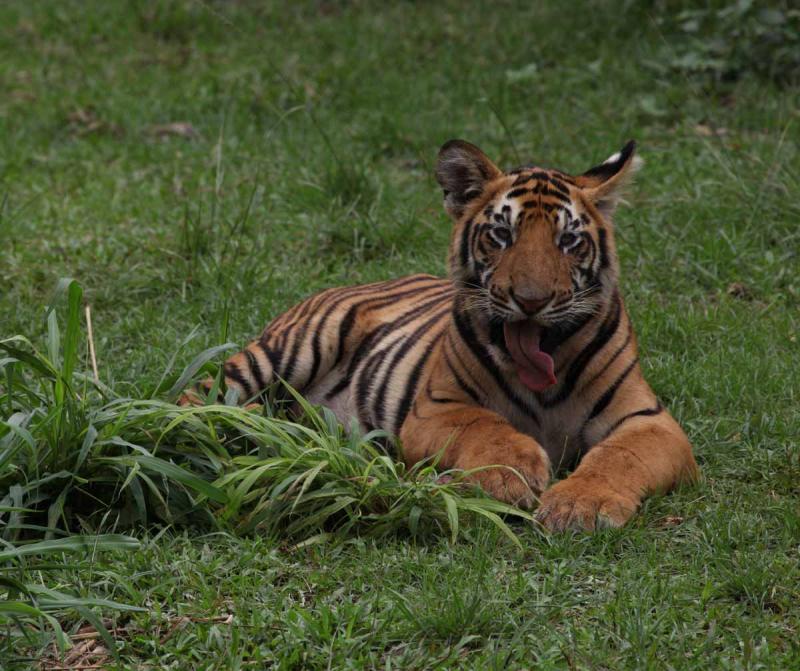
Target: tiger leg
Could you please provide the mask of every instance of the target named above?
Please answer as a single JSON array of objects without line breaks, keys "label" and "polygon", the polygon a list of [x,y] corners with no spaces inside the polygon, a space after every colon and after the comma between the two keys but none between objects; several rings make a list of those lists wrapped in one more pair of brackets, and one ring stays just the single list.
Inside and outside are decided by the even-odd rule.
[{"label": "tiger leg", "polygon": [[604,526],[618,527],[623,525],[636,511],[645,497],[654,493],[664,493],[681,483],[696,481],[698,470],[689,441],[678,424],[665,410],[657,415],[631,418],[590,450],[583,458],[578,468],[567,478],[557,483],[542,495],[537,520],[554,532],[570,528],[589,530]]},{"label": "tiger leg", "polygon": [[464,403],[445,403],[443,408],[435,407],[433,403],[416,404],[402,426],[400,433],[404,460],[410,465],[441,452],[440,467],[469,471],[480,469],[468,475],[468,479],[497,499],[526,508],[533,508],[536,499],[546,486],[550,476],[550,460],[536,440],[517,431],[500,415],[489,410]]}]

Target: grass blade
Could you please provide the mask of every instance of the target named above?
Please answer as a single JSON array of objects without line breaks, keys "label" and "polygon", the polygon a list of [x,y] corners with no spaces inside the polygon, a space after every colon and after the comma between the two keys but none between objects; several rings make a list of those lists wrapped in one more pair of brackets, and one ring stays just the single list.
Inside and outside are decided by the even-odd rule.
[{"label": "grass blade", "polygon": [[455,543],[458,537],[459,523],[459,519],[458,508],[455,499],[443,490],[441,492],[441,496],[445,503],[449,525],[451,533],[451,543]]},{"label": "grass blade", "polygon": [[224,504],[228,502],[228,497],[223,491],[185,469],[172,463],[153,456],[138,455],[130,458],[135,462],[140,464],[144,468],[166,476],[187,486],[216,502]]},{"label": "grass blade", "polygon": [[185,389],[203,366],[221,353],[232,350],[238,350],[239,346],[233,343],[226,343],[213,347],[209,348],[197,355],[185,369],[167,393],[166,395],[169,400],[173,400],[177,398],[181,392]]},{"label": "grass blade", "polygon": [[140,541],[130,536],[115,534],[104,534],[106,535],[90,536],[76,535],[64,538],[41,541],[24,545],[0,552],[0,561],[6,561],[26,556],[48,554],[58,552],[82,552],[100,550],[134,550],[140,548]]}]

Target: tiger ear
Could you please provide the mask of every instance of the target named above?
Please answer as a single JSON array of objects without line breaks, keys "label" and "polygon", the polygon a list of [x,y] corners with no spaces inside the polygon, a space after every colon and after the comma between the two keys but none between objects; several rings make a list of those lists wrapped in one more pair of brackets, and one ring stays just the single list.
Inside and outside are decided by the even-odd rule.
[{"label": "tiger ear", "polygon": [[460,140],[451,140],[442,146],[439,152],[436,169],[436,178],[444,192],[444,203],[446,211],[454,218],[459,218],[470,201],[481,194],[486,183],[503,174],[480,149],[470,143]]},{"label": "tiger ear", "polygon": [[610,216],[625,193],[625,187],[630,184],[633,177],[644,162],[635,154],[636,144],[632,139],[621,150],[610,157],[603,163],[592,168],[576,178],[576,183],[586,196],[604,216]]}]

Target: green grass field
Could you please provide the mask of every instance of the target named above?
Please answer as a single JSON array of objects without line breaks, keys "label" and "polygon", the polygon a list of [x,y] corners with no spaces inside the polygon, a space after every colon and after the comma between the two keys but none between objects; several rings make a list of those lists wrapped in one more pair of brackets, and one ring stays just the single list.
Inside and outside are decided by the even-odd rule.
[{"label": "green grass field", "polygon": [[[521,550],[490,520],[465,512],[458,528],[427,504],[443,494],[418,478],[427,532],[416,535],[382,511],[336,530],[310,522],[296,534],[279,524],[263,534],[234,508],[164,522],[164,510],[180,509],[231,464],[224,418],[195,417],[162,457],[177,460],[181,441],[198,440],[197,478],[156,505],[138,482],[148,463],[123,443],[89,449],[89,458],[121,473],[107,501],[84,479],[56,474],[85,444],[88,424],[59,425],[59,381],[36,386],[35,369],[0,361],[0,573],[0,668],[78,668],[81,663],[133,669],[783,669],[800,668],[800,112],[800,82],[758,53],[729,70],[689,59],[714,26],[679,26],[677,2],[494,3],[422,2],[13,1],[0,4],[0,337],[23,335],[54,362],[74,349],[77,372],[90,372],[85,331],[59,302],[57,335],[45,311],[60,277],[76,278],[91,309],[99,377],[111,397],[165,401],[162,374],[169,382],[202,351],[229,341],[244,344],[274,316],[314,290],[419,272],[444,273],[449,227],[432,169],[438,147],[453,136],[470,140],[507,168],[531,161],[582,172],[636,138],[645,164],[629,202],[616,216],[625,297],[637,330],[646,376],[689,434],[705,477],[699,486],[650,500],[626,528],[587,535],[547,535],[507,515]],[[155,411],[118,405],[96,429],[154,450],[164,427],[177,416],[164,403]],[[66,532],[130,534],[139,548],[19,555],[27,543]],[[1,605],[22,600],[45,609],[42,588],[76,599],[49,596],[53,616],[67,636],[103,629],[116,641],[118,658],[93,653],[83,637],[59,660],[54,623]],[[12,426],[24,400],[34,408],[30,441]],[[347,441],[321,420],[316,439],[330,447]],[[107,509],[124,491],[151,516],[135,518],[135,507]],[[65,462],[37,460],[48,444],[66,449]],[[70,498],[58,502],[51,474],[70,480]],[[73,421],[89,396],[80,391],[66,422]],[[796,26],[800,16],[778,1],[775,9]],[[150,471],[154,492],[174,492]],[[398,493],[402,479],[387,488],[384,501]],[[229,427],[249,430],[238,414]],[[752,19],[773,26],[775,14]]]}]

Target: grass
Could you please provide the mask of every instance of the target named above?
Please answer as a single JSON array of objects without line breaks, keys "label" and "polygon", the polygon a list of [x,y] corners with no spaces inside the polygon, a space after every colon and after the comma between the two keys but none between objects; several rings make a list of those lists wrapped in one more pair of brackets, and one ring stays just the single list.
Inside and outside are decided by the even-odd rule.
[{"label": "grass", "polygon": [[[685,75],[664,65],[686,45],[662,27],[659,3],[587,3],[581,12],[565,13],[557,3],[501,4],[490,12],[450,1],[435,4],[158,2],[4,3],[0,10],[0,81],[6,94],[0,98],[0,341],[35,356],[0,383],[3,427],[18,413],[26,414],[37,453],[52,459],[41,472],[19,431],[1,429],[6,464],[35,486],[1,512],[0,603],[22,602],[48,614],[1,625],[0,667],[54,666],[60,629],[80,647],[86,627],[114,638],[119,658],[84,651],[86,660],[106,659],[112,668],[793,668],[798,665],[800,496],[798,279],[800,160],[797,82],[774,82],[746,69],[735,82]],[[651,384],[689,432],[706,479],[700,486],[650,501],[627,528],[585,536],[548,536],[505,516],[522,550],[498,526],[466,509],[474,494],[436,483],[433,471],[403,473],[362,437],[350,439],[318,412],[299,425],[224,408],[180,412],[167,402],[183,371],[214,370],[213,346],[248,340],[273,316],[317,288],[419,272],[443,273],[449,229],[430,170],[437,148],[451,136],[472,140],[505,166],[536,160],[577,172],[600,161],[635,136],[646,162],[631,202],[616,218],[625,291]],[[87,535],[131,533],[123,548],[21,555],[36,542],[71,541],[64,528]],[[269,505],[276,487],[328,460],[293,510]],[[100,385],[93,384],[81,317],[83,303],[91,304]],[[115,512],[84,495],[99,493],[105,477]],[[313,518],[339,496],[357,498],[349,507]],[[379,492],[352,477],[375,467]],[[185,470],[162,479],[165,465],[148,459],[180,462]],[[77,278],[54,303],[52,293],[61,277]],[[249,484],[243,478],[260,466],[270,475]],[[263,451],[247,457],[241,434]],[[456,543],[450,505],[459,507]],[[41,483],[45,471],[70,476]]]}]

